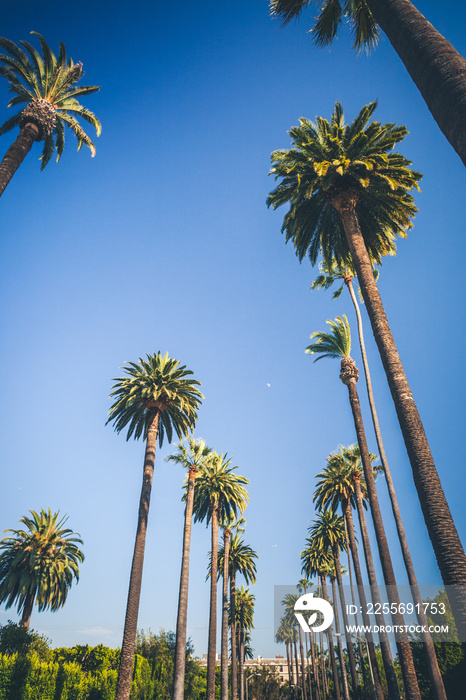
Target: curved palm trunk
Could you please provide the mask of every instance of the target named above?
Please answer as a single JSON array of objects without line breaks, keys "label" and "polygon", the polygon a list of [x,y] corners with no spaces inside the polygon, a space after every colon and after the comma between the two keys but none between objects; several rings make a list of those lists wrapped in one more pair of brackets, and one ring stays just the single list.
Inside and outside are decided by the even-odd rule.
[{"label": "curved palm trunk", "polygon": [[228,591],[229,569],[229,550],[231,531],[225,528],[224,535],[224,557],[223,576],[222,617],[222,629],[221,652],[221,700],[228,700]]},{"label": "curved palm trunk", "polygon": [[337,597],[335,583],[335,578],[331,578],[333,598],[333,603],[335,624],[339,654],[342,680],[343,694],[345,700],[349,700],[349,692],[347,675],[342,643],[342,638],[340,626],[338,607]]},{"label": "curved palm trunk", "polygon": [[466,629],[466,557],[449,509],[412,394],[391,333],[373,273],[355,210],[357,195],[346,193],[335,197],[332,203],[340,214],[373,331],[387,378],[410,461],[415,484],[424,518],[444,584],[450,586],[449,595],[457,626]]},{"label": "curved palm trunk", "polygon": [[[346,604],[342,581],[338,547],[334,546],[332,550],[335,566],[335,571],[338,584],[339,595],[341,604],[343,620],[345,631],[346,642],[351,675],[353,690],[353,697],[358,700],[359,696],[359,688],[354,653],[350,634],[348,631],[348,621],[346,609]],[[334,597],[335,613],[337,610],[337,601]]]},{"label": "curved palm trunk", "polygon": [[[349,379],[347,375],[343,376],[343,366],[344,360],[342,360],[342,380],[347,386],[364,472],[369,503],[386,587],[389,600],[395,610],[400,611],[400,602],[388,544],[382,520],[365,434],[356,383],[357,377],[353,374]],[[393,623],[402,630],[398,635],[396,642],[406,693],[408,700],[421,700],[411,649],[407,635],[404,631],[404,618],[398,611],[392,614]],[[347,361],[352,358],[345,358]]]},{"label": "curved palm trunk", "polygon": [[217,504],[212,504],[211,509],[212,538],[211,545],[212,558],[210,577],[211,581],[210,602],[209,631],[207,669],[207,685],[206,700],[214,700],[215,694],[216,647],[217,606],[217,581],[218,559],[218,531],[219,527],[218,518],[218,508]]},{"label": "curved palm trunk", "polygon": [[[344,513],[347,529],[349,543],[349,547],[352,556],[355,574],[362,614],[363,622],[367,630],[371,624],[367,611],[367,605],[361,572],[354,530],[354,526],[350,504],[347,499],[342,505],[344,509]],[[379,675],[374,643],[372,634],[369,630],[366,635],[368,653],[370,660],[375,691],[377,700],[384,700],[384,697]],[[398,696],[392,695],[393,699]]]},{"label": "curved palm trunk", "polygon": [[190,468],[189,471],[184,530],[182,562],[180,581],[177,624],[176,631],[176,643],[174,673],[174,682],[172,696],[172,700],[183,700],[184,694],[185,665],[186,657],[187,620],[189,577],[189,560],[192,526],[192,522],[194,491],[197,468]]},{"label": "curved palm trunk", "polygon": [[354,291],[351,278],[346,278],[345,282],[351,297],[357,318],[358,334],[370,408],[379,453],[386,481],[403,557],[415,605],[417,618],[420,625],[426,629],[424,636],[424,649],[427,660],[427,665],[435,700],[447,700],[445,689],[439,667],[433,641],[428,628],[428,623],[418,585],[406,537],[394,486],[384,448],[373,394],[370,374],[364,340],[362,321],[360,310]]},{"label": "curved palm trunk", "polygon": [[21,625],[23,627],[27,630],[29,629],[31,616],[32,614],[35,597],[35,592],[27,594],[22,612]]},{"label": "curved palm trunk", "polygon": [[1,196],[15,173],[30,150],[33,144],[37,139],[39,135],[39,129],[35,123],[27,122],[21,129],[17,138],[7,151],[0,165],[0,196]]},{"label": "curved palm trunk", "polygon": [[445,136],[466,165],[466,135],[464,127],[466,120],[466,61],[453,47],[408,0],[366,0],[377,21],[405,66],[409,74],[421,93],[432,115]]},{"label": "curved palm trunk", "polygon": [[129,700],[131,686],[139,604],[142,580],[145,544],[156,449],[160,416],[160,412],[157,408],[152,416],[147,433],[142,486],[139,505],[137,530],[134,549],[127,602],[126,613],[123,637],[115,700]]},{"label": "curved palm trunk", "polygon": [[230,579],[230,609],[231,623],[230,627],[231,647],[231,678],[232,700],[237,700],[238,696],[237,685],[237,653],[236,614],[236,585],[235,574],[234,571]]},{"label": "curved palm trunk", "polygon": [[[365,516],[362,496],[358,472],[354,472],[352,476],[355,487],[356,502],[365,557],[368,578],[371,590],[372,601],[377,609],[381,610],[381,601],[376,578],[374,565]],[[379,633],[380,645],[390,699],[400,700],[400,695],[389,642],[388,637],[385,631],[386,628],[385,620],[382,612],[378,614],[377,624],[385,630]]]}]

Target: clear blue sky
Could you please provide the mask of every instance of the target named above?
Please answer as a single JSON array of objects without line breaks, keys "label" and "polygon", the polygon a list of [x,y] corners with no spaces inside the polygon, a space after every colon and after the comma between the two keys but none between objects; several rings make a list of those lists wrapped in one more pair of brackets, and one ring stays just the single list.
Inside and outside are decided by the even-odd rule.
[{"label": "clear blue sky", "polygon": [[[308,33],[313,11],[283,30],[269,18],[267,0],[191,3],[96,3],[84,0],[77,7],[53,0],[40,4],[27,1],[2,9],[2,34],[16,42],[39,30],[56,51],[61,39],[74,60],[84,62],[86,84],[102,84],[102,91],[84,100],[104,124],[94,160],[69,137],[62,160],[39,173],[40,146],[35,145],[1,199],[1,430],[2,499],[0,529],[13,528],[29,509],[51,508],[69,514],[69,526],[82,534],[86,556],[79,585],[72,589],[65,608],[54,614],[33,612],[32,626],[50,637],[55,645],[120,644],[141,479],[143,447],[105,427],[111,384],[124,362],[161,349],[185,363],[202,383],[205,397],[196,432],[218,451],[227,451],[251,484],[246,540],[259,553],[254,648],[262,657],[281,652],[273,640],[273,586],[297,583],[307,526],[313,517],[314,477],[332,450],[355,441],[349,406],[336,361],[313,362],[304,352],[311,332],[324,329],[327,318],[352,312],[345,295],[333,303],[330,293],[308,291],[317,272],[306,261],[301,266],[279,232],[285,210],[267,211],[264,200],[274,181],[267,177],[272,150],[290,145],[287,131],[301,117],[330,116],[336,99],[342,101],[348,121],[368,102],[378,98],[377,119],[407,124],[410,132],[401,149],[424,175],[414,230],[382,268],[379,283],[386,309],[431,445],[446,494],[461,537],[466,538],[463,461],[464,407],[464,286],[457,263],[465,256],[465,169],[440,132],[394,51],[384,38],[372,57],[353,55],[345,32],[329,51],[314,48]],[[182,470],[163,461],[173,448],[165,444],[157,455],[139,622],[144,629],[175,628],[183,517],[181,498]],[[367,322],[366,333],[382,430],[420,583],[437,583],[440,579],[419,507],[406,454]],[[208,585],[205,581],[209,532],[200,524],[193,531],[189,626],[199,656],[207,650]],[[463,3],[418,1],[418,8],[465,54]],[[378,489],[390,537],[395,537],[383,482]],[[7,120],[8,87],[0,82],[0,121]],[[406,582],[396,545],[393,553],[400,582]],[[0,138],[2,155],[12,140],[12,134]],[[17,615],[1,608],[0,623]],[[376,442],[368,429],[372,452]]]}]

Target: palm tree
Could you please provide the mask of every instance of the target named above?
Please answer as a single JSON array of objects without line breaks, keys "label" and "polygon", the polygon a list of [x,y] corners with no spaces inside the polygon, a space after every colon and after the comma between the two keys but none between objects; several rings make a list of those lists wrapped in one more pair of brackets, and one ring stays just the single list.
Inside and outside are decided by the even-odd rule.
[{"label": "palm tree", "polygon": [[184,684],[186,655],[187,621],[189,579],[189,562],[194,494],[195,480],[197,473],[212,452],[203,439],[196,440],[192,437],[188,437],[187,444],[179,443],[175,454],[168,456],[166,460],[179,464],[188,471],[186,489],[186,501],[182,561],[180,581],[176,635],[176,643],[174,669],[174,681],[172,695],[172,700],[182,700],[184,696]]},{"label": "palm tree", "polygon": [[38,36],[42,50],[42,56],[29,42],[19,41],[24,50],[8,39],[0,37],[0,47],[9,54],[0,54],[0,74],[7,79],[11,91],[15,95],[9,102],[8,107],[26,103],[26,107],[5,122],[0,128],[0,136],[19,125],[20,132],[15,142],[10,146],[0,166],[0,197],[35,141],[44,141],[41,159],[41,170],[43,170],[56,150],[57,162],[63,153],[65,142],[65,125],[73,132],[78,141],[78,151],[84,143],[91,150],[91,156],[95,155],[95,146],[76,118],[76,115],[94,126],[99,137],[102,125],[92,112],[81,105],[76,98],[98,91],[100,86],[77,86],[83,75],[82,63],[74,63],[71,58],[67,58],[65,46],[61,42],[58,58],[53,53],[41,35],[36,32],[30,32]]},{"label": "palm tree", "polygon": [[288,676],[290,697],[292,696],[293,677],[292,664],[292,659],[290,662],[290,646],[292,655],[292,649],[291,642],[293,635],[293,630],[288,620],[287,616],[283,616],[280,620],[280,624],[275,635],[275,639],[278,644],[285,644],[287,659]]},{"label": "palm tree", "polygon": [[[392,615],[394,622],[400,629],[404,629],[404,622],[403,617],[399,612],[400,604],[390,552],[382,520],[364,428],[356,384],[359,377],[359,372],[354,361],[350,356],[351,348],[351,334],[347,319],[345,315],[341,318],[337,318],[336,322],[328,321],[332,329],[332,333],[316,332],[310,336],[316,340],[305,351],[311,354],[320,353],[316,361],[325,357],[341,359],[340,379],[347,387],[365,478],[367,491],[385,583],[390,601],[396,611]],[[397,644],[406,692],[409,699],[421,700],[411,650],[407,636],[405,632],[401,632],[397,640]]]},{"label": "palm tree", "polygon": [[242,586],[236,591],[236,622],[239,632],[239,669],[240,687],[239,700],[244,700],[244,672],[245,650],[245,645],[247,637],[247,632],[254,628],[253,619],[255,601],[255,597],[248,589]]},{"label": "palm tree", "polygon": [[116,378],[110,396],[114,401],[110,409],[107,424],[112,422],[117,433],[127,428],[127,439],[143,437],[146,441],[143,472],[143,480],[139,504],[137,528],[132,562],[119,671],[115,700],[128,700],[130,694],[137,624],[148,517],[157,443],[161,446],[165,435],[170,443],[174,430],[180,440],[194,428],[199,407],[203,396],[198,388],[200,382],[191,378],[192,372],[175,360],[159,353],[147,356],[146,360],[140,358],[138,363],[131,362],[124,368],[125,376]]},{"label": "palm tree", "polygon": [[[379,27],[384,31],[420,92],[439,127],[462,160],[466,165],[466,143],[463,126],[466,118],[466,61],[417,9],[409,0],[392,0],[388,3],[381,0],[357,0],[353,2],[338,0],[320,0],[321,11],[312,30],[316,44],[322,46],[330,44],[337,34],[338,28],[343,19],[348,20],[354,36],[354,46],[357,50],[370,49],[376,45],[379,34]],[[271,13],[281,18],[284,24],[299,16],[304,7],[311,4],[311,0],[270,0]]]},{"label": "palm tree", "polygon": [[[299,580],[297,586],[298,592],[301,594],[306,594],[308,589],[314,585],[305,577]],[[310,637],[311,655],[312,671],[314,678],[316,678],[315,669],[315,653],[313,637],[311,632]],[[308,662],[307,669],[307,673],[310,695],[310,700],[312,699],[311,669]],[[305,638],[305,648],[306,658],[309,658],[309,648],[307,636]],[[317,700],[320,700],[320,691],[317,690],[317,680],[316,683],[316,692]]]},{"label": "palm tree", "polygon": [[218,454],[214,452],[204,466],[196,481],[193,509],[195,522],[206,522],[206,526],[211,525],[212,540],[210,580],[211,578],[208,652],[207,667],[207,685],[206,700],[213,700],[215,692],[216,638],[217,615],[216,611],[217,601],[218,543],[218,535],[219,525],[231,522],[239,513],[243,513],[249,500],[248,492],[245,487],[249,482],[245,477],[233,473],[238,467],[231,467],[231,459],[226,455]]},{"label": "palm tree", "polygon": [[307,694],[305,670],[303,641],[302,634],[302,630],[300,625],[296,625],[296,621],[294,613],[294,606],[300,596],[297,594],[287,593],[282,601],[285,611],[285,613],[289,620],[293,622],[298,631],[300,648],[301,662],[301,675],[302,691],[304,700],[307,700]]},{"label": "palm tree", "polygon": [[21,625],[28,630],[34,603],[36,601],[39,612],[49,609],[55,611],[64,605],[74,579],[79,580],[79,563],[83,562],[84,555],[77,545],[83,543],[79,535],[64,527],[68,516],[59,519],[59,512],[52,514],[51,510],[42,509],[40,513],[30,510],[31,518],[24,516],[19,521],[28,529],[24,530],[6,530],[13,535],[0,541],[0,601],[7,609],[16,603],[18,612],[22,615]]},{"label": "palm tree", "polygon": [[[320,267],[322,273],[314,281],[310,288],[322,288],[327,289],[338,279],[342,280],[348,290],[356,313],[359,342],[370,409],[381,462],[386,481],[396,526],[409,583],[412,588],[413,599],[419,624],[426,630],[423,647],[427,658],[427,665],[434,695],[437,700],[447,700],[445,689],[439,667],[433,641],[428,629],[429,625],[425,613],[403,524],[392,477],[385,451],[380,429],[373,393],[371,379],[365,346],[361,314],[352,283],[355,274],[351,267],[347,266],[341,267],[334,262],[329,268],[323,260]],[[338,298],[342,291],[343,285],[333,294],[333,298]],[[374,278],[378,279],[378,272],[374,270]]]},{"label": "palm tree", "polygon": [[383,255],[392,250],[395,235],[404,236],[416,209],[410,190],[417,185],[421,174],[409,169],[410,162],[401,155],[390,151],[407,133],[406,127],[376,122],[368,123],[376,107],[375,102],[364,107],[351,125],[345,125],[341,104],[337,103],[330,122],[319,117],[316,125],[305,119],[290,131],[295,147],[272,153],[272,172],[283,181],[269,194],[268,205],[275,208],[287,202],[291,204],[282,227],[287,239],[292,239],[300,261],[308,253],[313,264],[321,251],[328,266],[334,260],[339,265],[352,264],[355,268],[376,341],[382,360],[408,453],[423,514],[444,583],[451,588],[457,624],[466,623],[466,557],[448,506],[415,403],[391,333],[373,273],[373,263],[378,263]]}]

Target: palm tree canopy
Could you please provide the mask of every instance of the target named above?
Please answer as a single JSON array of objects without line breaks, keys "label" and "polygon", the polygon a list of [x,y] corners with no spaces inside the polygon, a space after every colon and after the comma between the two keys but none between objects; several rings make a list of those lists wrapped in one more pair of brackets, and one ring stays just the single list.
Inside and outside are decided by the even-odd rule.
[{"label": "palm tree canopy", "polygon": [[[352,476],[356,471],[360,476],[360,485],[363,498],[367,498],[367,490],[362,468],[359,446],[353,445],[349,447],[343,447],[328,456],[326,466],[322,472],[316,475],[317,485],[313,499],[318,509],[329,508],[333,511],[337,510],[342,501],[350,501],[351,505],[355,508],[354,483]],[[380,467],[373,467],[374,477],[378,474]],[[370,452],[371,463],[378,457]],[[365,500],[363,505],[367,507]]]},{"label": "palm tree canopy", "polygon": [[128,426],[127,441],[132,435],[136,439],[147,436],[147,432],[154,410],[159,410],[161,414],[158,437],[161,446],[166,432],[168,442],[171,442],[174,430],[180,440],[194,428],[197,417],[197,411],[204,397],[199,390],[200,382],[191,378],[193,372],[180,365],[179,361],[169,358],[167,353],[163,356],[160,352],[147,356],[146,360],[139,358],[139,363],[129,362],[124,369],[126,376],[113,379],[115,383],[110,398],[116,398],[110,409],[107,424],[111,422],[118,433]]},{"label": "palm tree canopy", "polygon": [[331,553],[327,550],[321,549],[314,537],[308,537],[306,540],[306,548],[301,552],[300,556],[302,564],[302,571],[308,578],[316,575],[322,575],[327,576],[331,570],[333,565],[333,559]]},{"label": "palm tree canopy", "polygon": [[[336,36],[339,25],[344,20],[348,22],[353,35],[353,48],[360,51],[364,48],[369,51],[377,44],[379,36],[379,29],[375,19],[365,0],[319,0],[313,2],[319,6],[319,13],[312,31],[315,43],[319,46],[324,46],[330,44]],[[314,0],[269,0],[271,14],[280,18],[284,24],[298,18],[304,8]]]},{"label": "palm tree canopy", "polygon": [[[319,269],[320,273],[312,283],[310,289],[322,289],[327,290],[337,281],[344,281],[357,277],[353,267],[349,262],[345,265],[338,265],[333,259],[329,265],[323,259],[319,264]],[[343,290],[343,283],[332,295],[333,300],[339,298]],[[377,282],[379,275],[379,271],[375,269],[373,271],[374,278]],[[396,255],[396,248],[394,244],[392,255]],[[362,302],[362,296],[359,289],[359,294]]]},{"label": "palm tree canopy", "polygon": [[254,629],[253,620],[255,601],[255,597],[248,589],[242,586],[236,590],[236,618],[237,628],[243,630],[249,630]]},{"label": "palm tree canopy", "polygon": [[336,547],[338,551],[342,550],[346,551],[346,542],[344,522],[343,518],[335,513],[331,509],[326,509],[318,514],[317,518],[310,526],[308,530],[315,543],[315,547],[323,552],[326,552]]},{"label": "palm tree canopy", "polygon": [[[249,484],[249,479],[234,473],[238,467],[231,466],[231,461],[226,454],[224,455],[213,452],[209,459],[205,462],[196,479],[195,485],[193,509],[195,522],[205,522],[208,527],[212,517],[213,508],[217,507],[217,516],[220,524],[228,523],[237,516],[238,512],[242,514],[249,502],[249,496],[245,486]],[[183,500],[187,497],[185,492]]]},{"label": "palm tree canopy", "polygon": [[95,146],[76,118],[77,116],[95,127],[98,137],[101,132],[101,124],[94,114],[80,104],[77,98],[98,91],[101,86],[77,86],[83,75],[82,63],[73,63],[72,58],[67,58],[65,46],[60,41],[60,49],[58,59],[38,32],[30,32],[38,36],[42,50],[42,56],[28,41],[19,41],[22,48],[4,37],[0,37],[0,48],[9,53],[0,55],[0,74],[8,80],[10,91],[14,96],[6,106],[10,107],[27,103],[27,107],[6,121],[0,128],[0,135],[29,121],[36,123],[40,131],[39,140],[45,140],[41,160],[41,171],[46,166],[55,151],[59,160],[63,152],[65,143],[65,125],[73,132],[78,141],[78,151],[84,143],[91,150],[91,155],[95,156]]},{"label": "palm tree canopy", "polygon": [[177,451],[175,454],[166,457],[164,461],[170,461],[180,465],[185,469],[193,469],[197,470],[202,467],[206,459],[212,454],[213,450],[207,445],[203,439],[196,439],[191,436],[186,439],[186,444],[180,443],[176,445]]},{"label": "palm tree canopy", "polygon": [[[257,569],[255,560],[258,559],[258,555],[250,546],[245,544],[243,539],[236,532],[230,541],[228,562],[229,564],[229,576],[233,577],[239,574],[244,577],[246,584],[256,584],[256,579]],[[218,552],[218,577],[223,574],[224,552],[224,546],[220,545]]]},{"label": "palm tree canopy", "polygon": [[49,609],[55,611],[64,605],[69,590],[74,579],[79,581],[79,565],[84,559],[84,555],[78,546],[84,544],[78,534],[67,528],[63,528],[68,516],[59,518],[59,512],[52,514],[51,510],[42,509],[39,514],[31,510],[31,517],[25,516],[18,521],[28,529],[22,530],[6,530],[13,535],[0,541],[0,601],[8,608],[17,603],[18,613],[22,610],[28,596],[35,595],[39,611]]},{"label": "palm tree canopy", "polygon": [[373,263],[380,264],[382,256],[394,253],[396,236],[406,237],[406,230],[412,226],[411,220],[417,211],[411,191],[422,177],[420,173],[409,169],[410,161],[400,154],[391,152],[396,143],[402,141],[408,132],[405,126],[388,123],[384,125],[376,121],[369,122],[377,103],[373,102],[363,108],[351,124],[345,125],[342,105],[337,102],[330,122],[318,116],[315,124],[304,118],[300,119],[300,124],[289,131],[294,148],[273,151],[271,173],[282,182],[268,195],[267,204],[275,209],[286,203],[291,204],[282,226],[287,242],[292,239],[297,255],[301,261],[307,253],[313,265],[321,252],[328,266],[334,261],[340,266],[351,265],[351,258],[340,215],[334,205],[337,197],[343,193],[351,194],[356,203],[356,211],[368,254]]},{"label": "palm tree canopy", "polygon": [[314,333],[309,337],[317,339],[306,348],[305,352],[309,354],[314,354],[318,353],[320,355],[313,362],[325,358],[331,358],[340,359],[350,357],[351,347],[351,333],[347,318],[344,314],[342,317],[337,317],[335,321],[327,320],[327,322],[331,327],[331,333],[319,332]]}]

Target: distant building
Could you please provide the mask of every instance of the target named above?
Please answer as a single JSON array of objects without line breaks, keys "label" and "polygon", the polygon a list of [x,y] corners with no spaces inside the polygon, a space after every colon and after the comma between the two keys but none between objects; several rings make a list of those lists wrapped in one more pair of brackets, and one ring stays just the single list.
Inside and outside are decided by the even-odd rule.
[{"label": "distant building", "polygon": [[[248,675],[252,672],[260,670],[261,667],[267,667],[276,671],[280,678],[281,683],[288,682],[289,678],[287,660],[285,656],[281,655],[277,655],[272,658],[266,658],[259,656],[255,659],[246,659],[245,664],[245,671],[249,671]],[[204,654],[200,662],[200,666],[207,667],[207,654]],[[216,654],[216,665],[220,667],[220,654]],[[311,659],[304,659],[305,666],[311,665]],[[298,659],[299,672],[301,675],[301,660],[299,656]],[[294,660],[293,669],[293,674],[296,674],[295,662]],[[294,677],[291,682],[295,682],[296,678]]]}]

